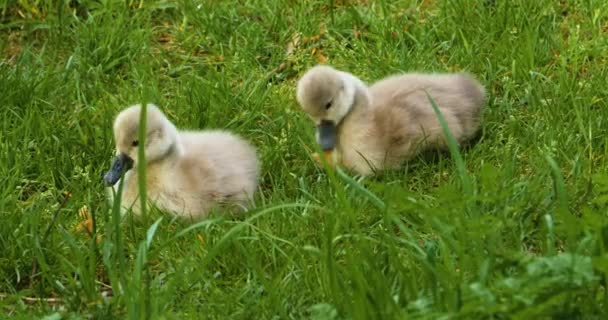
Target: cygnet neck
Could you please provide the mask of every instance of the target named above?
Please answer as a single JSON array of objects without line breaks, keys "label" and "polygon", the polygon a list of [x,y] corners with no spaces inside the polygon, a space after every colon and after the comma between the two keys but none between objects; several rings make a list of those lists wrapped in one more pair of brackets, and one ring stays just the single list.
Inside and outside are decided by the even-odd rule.
[{"label": "cygnet neck", "polygon": [[149,164],[164,162],[173,162],[182,157],[185,151],[177,129],[173,124],[167,121],[167,130],[166,134],[172,137],[164,142],[169,144],[169,145],[160,156],[149,162]]},{"label": "cygnet neck", "polygon": [[161,159],[165,160],[166,161],[173,161],[182,157],[185,151],[185,150],[180,140],[178,135],[176,135],[174,140],[172,144],[168,149],[166,153]]},{"label": "cygnet neck", "polygon": [[341,75],[345,82],[353,86],[353,98],[352,103],[348,111],[341,121],[343,121],[352,116],[358,114],[367,112],[371,103],[371,95],[367,87],[364,82],[355,76],[349,73],[345,72],[341,72]]}]

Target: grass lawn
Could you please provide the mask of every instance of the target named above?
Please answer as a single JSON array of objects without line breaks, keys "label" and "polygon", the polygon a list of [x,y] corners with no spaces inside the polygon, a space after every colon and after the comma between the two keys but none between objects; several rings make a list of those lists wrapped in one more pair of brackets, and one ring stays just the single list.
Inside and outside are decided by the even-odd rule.
[{"label": "grass lawn", "polygon": [[[604,0],[442,0],[323,0],[242,0],[238,1],[142,0],[0,0],[0,317],[62,319],[305,319],[602,319],[608,315],[608,6]],[[295,82],[309,67],[322,62],[351,72],[370,82],[400,71],[448,72],[466,70],[476,75],[489,91],[480,142],[459,152],[422,154],[399,170],[366,179],[317,168],[309,156],[315,146],[313,125],[295,102]],[[263,163],[261,186],[256,198],[257,208],[242,217],[225,217],[219,212],[193,226],[156,211],[137,221],[126,216],[121,223],[106,200],[100,174],[108,169],[114,152],[111,127],[115,114],[125,106],[154,101],[180,129],[225,128],[240,134],[256,145]],[[94,237],[82,227],[87,215],[94,221]]]}]

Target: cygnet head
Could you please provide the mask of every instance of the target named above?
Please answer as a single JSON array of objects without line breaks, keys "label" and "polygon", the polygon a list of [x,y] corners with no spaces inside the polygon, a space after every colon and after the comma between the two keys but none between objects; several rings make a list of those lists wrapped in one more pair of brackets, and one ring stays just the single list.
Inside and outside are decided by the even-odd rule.
[{"label": "cygnet head", "polygon": [[336,128],[353,107],[355,102],[355,98],[360,80],[349,74],[324,65],[318,65],[306,72],[298,82],[297,87],[297,100],[301,107],[311,118],[315,123],[317,127],[317,139],[322,149],[326,151],[331,150],[335,147],[336,141]]},{"label": "cygnet head", "polygon": [[[117,155],[112,164],[111,168],[103,178],[107,185],[114,185],[125,171],[137,166],[138,157],[140,118],[142,109],[141,105],[134,105],[126,109],[119,113],[115,120],[113,129],[117,152]],[[161,160],[177,150],[177,129],[156,106],[152,104],[148,104],[146,110],[146,132],[144,142],[145,163],[149,163]]]}]

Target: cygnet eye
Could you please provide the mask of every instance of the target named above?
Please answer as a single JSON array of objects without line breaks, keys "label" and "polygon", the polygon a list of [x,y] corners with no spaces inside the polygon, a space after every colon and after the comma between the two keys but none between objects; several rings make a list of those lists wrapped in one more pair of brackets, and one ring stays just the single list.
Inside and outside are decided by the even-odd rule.
[{"label": "cygnet eye", "polygon": [[328,110],[330,107],[331,109],[332,103],[332,101],[330,101],[325,105],[325,109]]},{"label": "cygnet eye", "polygon": [[132,143],[133,148],[134,147],[137,147],[139,143],[138,140],[134,140]]}]

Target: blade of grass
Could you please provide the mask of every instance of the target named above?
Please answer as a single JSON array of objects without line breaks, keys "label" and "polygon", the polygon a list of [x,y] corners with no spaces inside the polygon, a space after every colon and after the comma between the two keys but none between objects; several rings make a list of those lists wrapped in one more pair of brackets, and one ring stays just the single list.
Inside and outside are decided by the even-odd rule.
[{"label": "blade of grass", "polygon": [[366,198],[380,210],[384,212],[387,208],[386,204],[377,196],[370,191],[361,184],[354,179],[348,175],[342,170],[340,168],[336,168],[337,175],[344,181],[351,186]]},{"label": "blade of grass", "polygon": [[131,319],[150,319],[152,314],[151,301],[150,275],[147,267],[149,250],[157,230],[162,220],[161,216],[148,228],[145,239],[140,242],[133,271],[133,276],[130,281],[128,298],[130,302],[127,306],[129,317]]},{"label": "blade of grass", "polygon": [[[120,226],[122,218],[121,215],[122,197],[124,186],[124,172],[119,181],[117,192],[114,193],[114,189],[112,188],[114,202],[113,200],[111,224],[106,222],[107,230],[106,234],[112,235],[114,242],[114,252],[108,252],[103,256],[109,256],[110,260],[108,260],[108,271],[113,278],[117,278],[118,282],[113,286],[115,289],[117,284],[120,289],[118,292],[122,292],[127,286],[127,281],[125,273],[121,271],[126,269],[126,263],[124,253],[123,239]],[[111,249],[106,246],[107,250]],[[113,231],[109,229],[113,227]]]},{"label": "blade of grass", "polygon": [[465,195],[470,201],[474,196],[474,188],[471,179],[466,170],[465,164],[461,154],[459,150],[459,146],[453,135],[450,130],[447,123],[440,110],[436,103],[429,93],[425,91],[428,99],[434,111],[437,116],[443,130],[448,146],[450,153],[454,159],[455,163],[462,185],[463,190]]},{"label": "blade of grass", "polygon": [[140,204],[140,213],[144,221],[146,220],[147,216],[147,196],[146,173],[145,145],[146,134],[147,112],[147,104],[142,102],[141,107],[140,119],[139,120],[140,124],[138,130],[138,163],[137,167],[138,179],[138,192]]}]

